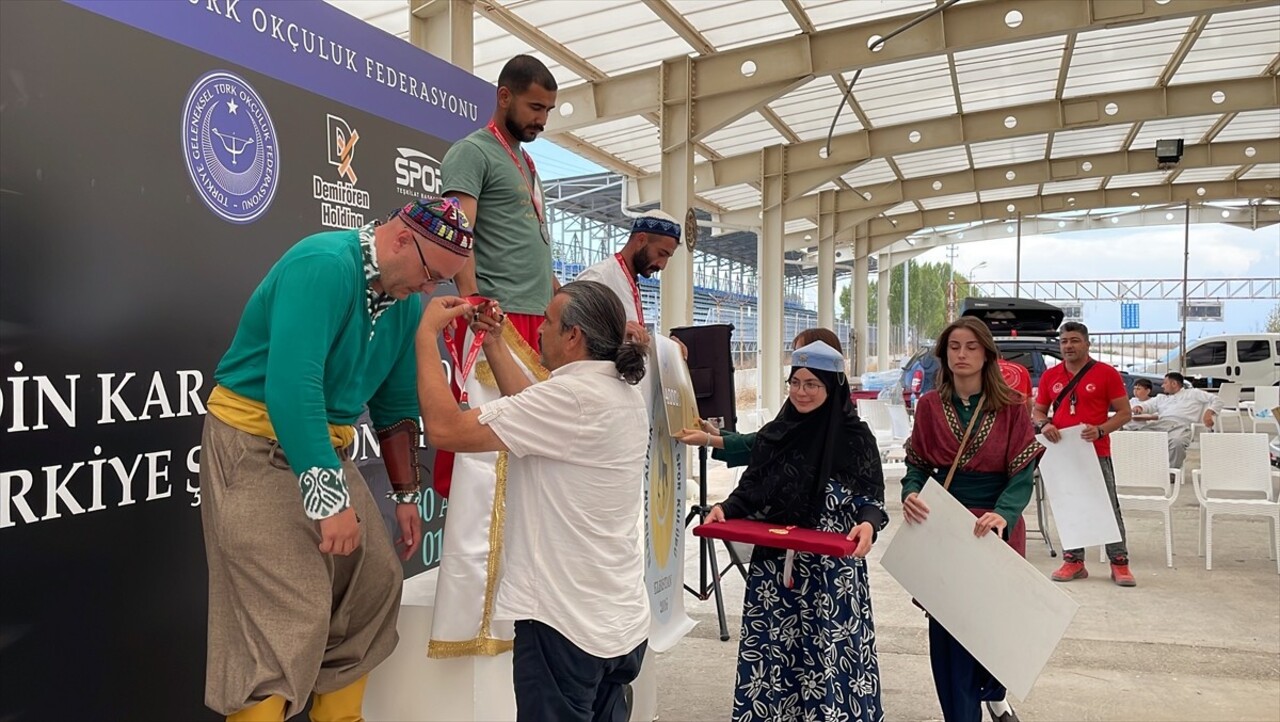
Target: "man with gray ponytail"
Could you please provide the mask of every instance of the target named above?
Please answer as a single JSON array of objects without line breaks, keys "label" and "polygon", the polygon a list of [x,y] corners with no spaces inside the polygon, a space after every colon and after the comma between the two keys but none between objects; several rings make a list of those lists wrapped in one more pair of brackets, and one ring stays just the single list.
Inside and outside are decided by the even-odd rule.
[{"label": "man with gray ponytail", "polygon": [[[513,669],[518,721],[546,720],[620,722],[628,718],[623,688],[637,677],[647,644],[650,616],[644,582],[644,540],[640,532],[641,498],[639,483],[648,447],[649,423],[644,400],[635,385],[644,377],[646,345],[625,339],[626,316],[619,298],[604,284],[576,280],[555,292],[539,332],[543,366],[551,371],[549,378],[531,384],[500,332],[504,317],[496,305],[478,306],[463,298],[436,298],[428,304],[416,337],[419,394],[428,438],[437,448],[461,452],[499,451],[506,460],[506,531],[493,619],[515,621]],[[451,394],[436,345],[443,328],[459,317],[470,318],[474,331],[485,331],[483,350],[503,397],[474,409],[461,410]]]}]

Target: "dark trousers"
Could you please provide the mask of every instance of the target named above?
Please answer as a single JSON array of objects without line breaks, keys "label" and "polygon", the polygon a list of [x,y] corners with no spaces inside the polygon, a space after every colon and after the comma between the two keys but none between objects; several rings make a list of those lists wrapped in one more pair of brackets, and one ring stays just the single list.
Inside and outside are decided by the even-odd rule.
[{"label": "dark trousers", "polygon": [[[1128,564],[1125,527],[1118,499],[1112,461],[1110,457],[1099,457],[1099,463],[1101,467],[1105,484],[1112,504],[1115,517],[1121,536],[1121,542],[1106,544],[1106,555],[1112,563]],[[1064,550],[1063,559],[1067,562],[1084,562],[1084,549]]]},{"label": "dark trousers", "polygon": [[1007,691],[975,658],[934,619],[929,617],[930,661],[936,690],[945,722],[982,722],[982,702],[1003,700]]},{"label": "dark trousers", "polygon": [[584,652],[552,627],[537,621],[516,621],[513,655],[513,672],[518,722],[627,722],[629,711],[624,695],[626,686],[638,676],[647,645],[645,641],[627,654],[609,659],[600,658]]}]

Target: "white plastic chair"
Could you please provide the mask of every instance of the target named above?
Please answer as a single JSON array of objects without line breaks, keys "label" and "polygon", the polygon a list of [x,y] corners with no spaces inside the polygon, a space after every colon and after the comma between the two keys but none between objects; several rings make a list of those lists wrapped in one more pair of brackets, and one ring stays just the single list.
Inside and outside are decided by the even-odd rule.
[{"label": "white plastic chair", "polygon": [[882,459],[894,448],[895,444],[892,421],[890,416],[887,402],[870,399],[857,399],[857,406],[858,416],[867,423],[876,438]]},{"label": "white plastic chair", "polygon": [[910,437],[912,426],[912,421],[905,406],[893,404],[887,404],[886,408],[890,418],[891,426],[895,440],[904,441]]},{"label": "white plastic chair", "polygon": [[[1202,437],[1201,468],[1192,472],[1193,485],[1200,507],[1200,535],[1199,552],[1206,557],[1206,570],[1212,569],[1212,522],[1215,515],[1225,514],[1269,517],[1272,523],[1268,557],[1277,559],[1277,572],[1280,573],[1280,503],[1276,500],[1272,477],[1280,477],[1280,472],[1270,471],[1267,436],[1263,434],[1212,434]],[[1214,498],[1214,492],[1227,492],[1260,494],[1263,498]]]},{"label": "white plastic chair", "polygon": [[[1158,494],[1117,494],[1122,510],[1155,511],[1163,513],[1166,548],[1166,562],[1168,567],[1173,568],[1173,555],[1171,509],[1179,494],[1182,471],[1168,467],[1168,433],[1158,431],[1119,431],[1111,435],[1112,460],[1117,487],[1137,487],[1156,490]],[[1106,561],[1104,548],[1102,561]]]},{"label": "white plastic chair", "polygon": [[[1213,431],[1220,433],[1232,433],[1245,431],[1247,421],[1244,420],[1245,412],[1241,410],[1241,385],[1237,383],[1226,383],[1218,388],[1218,399],[1221,405],[1221,409],[1217,414]],[[1204,427],[1194,423],[1193,430],[1198,425],[1203,431]]]},{"label": "white plastic chair", "polygon": [[1265,417],[1260,417],[1256,414],[1280,405],[1280,386],[1259,386],[1254,389],[1254,400],[1242,406],[1241,415],[1247,418],[1247,423],[1241,425],[1247,427],[1250,432],[1258,432],[1261,423],[1264,429],[1267,425]]}]

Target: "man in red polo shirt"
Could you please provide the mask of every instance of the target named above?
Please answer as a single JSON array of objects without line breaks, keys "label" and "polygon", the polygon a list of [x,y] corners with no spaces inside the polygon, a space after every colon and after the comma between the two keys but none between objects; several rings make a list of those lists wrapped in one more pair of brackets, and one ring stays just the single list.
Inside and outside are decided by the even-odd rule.
[{"label": "man in red polo shirt", "polygon": [[[1056,443],[1062,439],[1062,430],[1082,425],[1082,437],[1094,444],[1122,540],[1105,546],[1110,561],[1112,581],[1121,586],[1135,586],[1136,582],[1130,571],[1125,539],[1125,529],[1117,497],[1108,436],[1130,421],[1131,415],[1125,385],[1118,371],[1106,364],[1097,362],[1090,357],[1088,330],[1084,324],[1070,321],[1061,327],[1059,340],[1064,362],[1046,371],[1040,381],[1033,417],[1034,426],[1051,442]],[[1064,564],[1051,575],[1054,581],[1064,582],[1087,577],[1082,549],[1064,550]]]},{"label": "man in red polo shirt", "polygon": [[1027,368],[1018,363],[1009,361],[1000,357],[997,361],[1000,372],[1006,384],[1021,396],[1022,401],[1030,408],[1033,400],[1032,391],[1033,391],[1030,373]]}]

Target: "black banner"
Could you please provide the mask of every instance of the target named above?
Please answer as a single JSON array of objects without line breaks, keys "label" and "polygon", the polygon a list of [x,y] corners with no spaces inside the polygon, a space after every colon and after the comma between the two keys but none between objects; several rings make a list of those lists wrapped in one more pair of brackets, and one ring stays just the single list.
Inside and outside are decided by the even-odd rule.
[{"label": "black banner", "polygon": [[[203,703],[207,577],[198,509],[200,434],[214,367],[229,343],[247,298],[279,255],[303,237],[327,228],[357,226],[438,188],[438,167],[448,141],[66,3],[4,1],[0,6],[0,323],[0,510],[0,720],[74,719],[163,720],[214,719]],[[441,499],[429,493],[422,506],[426,532],[421,555],[406,563],[406,577],[438,564],[444,509]],[[379,498],[388,486],[373,432],[363,425],[352,450]],[[246,28],[264,3],[240,7]]]}]

